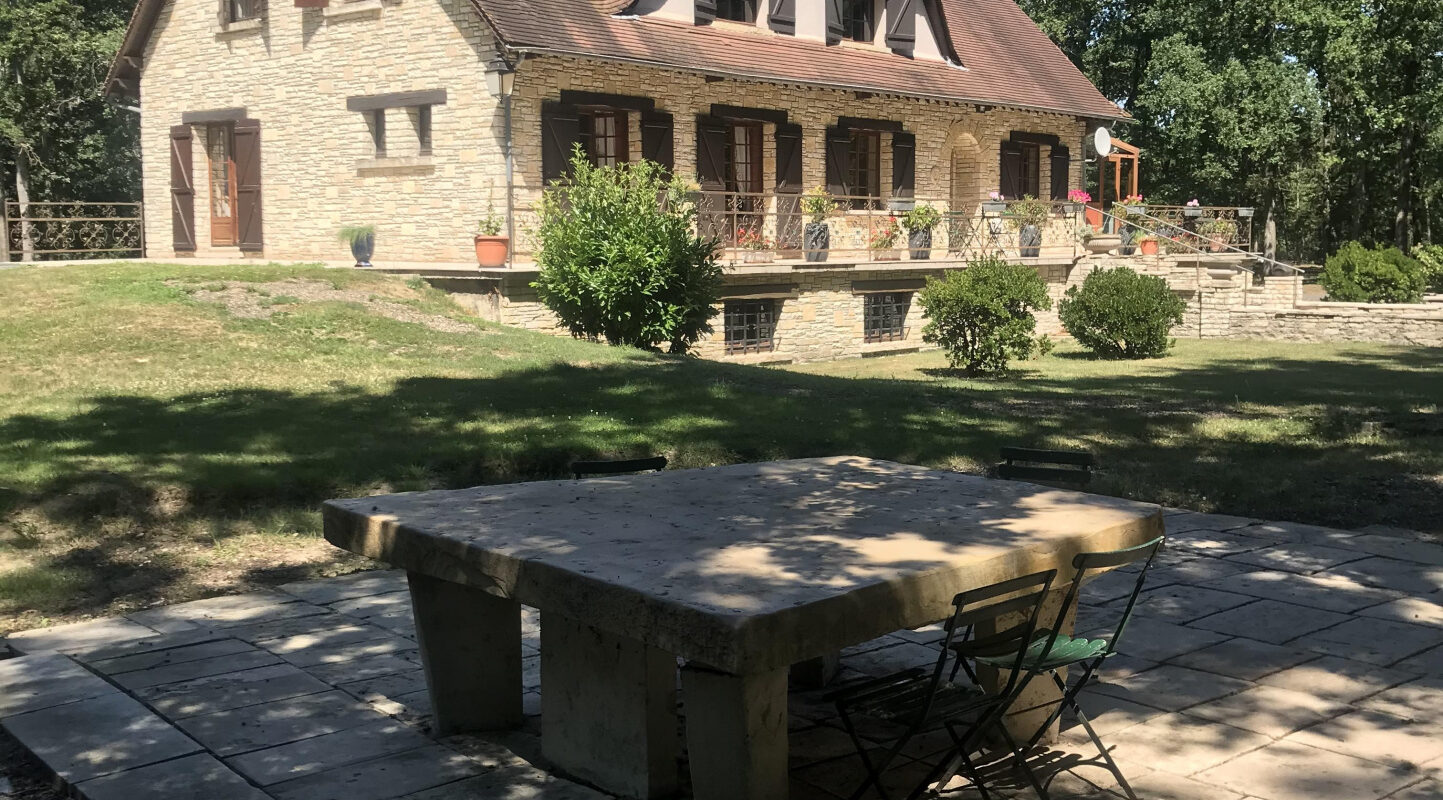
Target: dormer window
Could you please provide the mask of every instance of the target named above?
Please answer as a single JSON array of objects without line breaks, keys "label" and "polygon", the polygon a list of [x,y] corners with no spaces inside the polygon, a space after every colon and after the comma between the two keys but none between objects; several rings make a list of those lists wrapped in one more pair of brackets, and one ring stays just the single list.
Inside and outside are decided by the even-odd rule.
[{"label": "dormer window", "polygon": [[726,20],[748,23],[755,23],[757,11],[757,0],[716,0],[716,18]]},{"label": "dormer window", "polygon": [[874,0],[842,0],[842,20],[843,38],[861,42],[870,42],[874,41],[876,6]]}]

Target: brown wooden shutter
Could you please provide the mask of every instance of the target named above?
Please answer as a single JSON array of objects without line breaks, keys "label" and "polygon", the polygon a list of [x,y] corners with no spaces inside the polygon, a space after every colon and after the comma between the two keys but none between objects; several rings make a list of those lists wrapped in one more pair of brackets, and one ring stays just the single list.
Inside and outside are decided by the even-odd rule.
[{"label": "brown wooden shutter", "polygon": [[788,258],[800,254],[803,249],[803,221],[800,209],[800,194],[803,190],[803,166],[802,155],[803,131],[800,125],[788,123],[776,125],[776,173],[775,190],[777,194],[777,249]]},{"label": "brown wooden shutter", "polygon": [[768,24],[771,29],[780,33],[791,35],[795,35],[796,9],[796,0],[771,0],[768,16]]},{"label": "brown wooden shutter", "polygon": [[916,35],[915,30],[916,5],[915,0],[887,0],[886,7],[887,27],[885,40],[888,47],[901,54],[909,55],[914,51]]},{"label": "brown wooden shutter", "polygon": [[174,251],[191,252],[196,251],[193,172],[192,149],[193,135],[190,125],[178,125],[170,128],[172,220]]},{"label": "brown wooden shutter", "polygon": [[828,45],[837,44],[842,40],[844,32],[842,21],[843,17],[842,0],[825,0],[826,30],[825,38]]},{"label": "brown wooden shutter", "polygon": [[1000,170],[999,191],[1008,201],[1021,199],[1023,194],[1022,179],[1023,168],[1022,161],[1023,156],[1021,145],[1009,142],[1002,142],[1000,152]]},{"label": "brown wooden shutter", "polygon": [[237,207],[236,211],[237,231],[237,242],[241,251],[258,252],[263,250],[262,199],[261,172],[261,138],[260,121],[252,119],[243,119],[235,122],[233,135]]},{"label": "brown wooden shutter", "polygon": [[1066,200],[1069,192],[1070,176],[1070,151],[1067,147],[1053,146],[1050,150],[1050,187],[1052,200]]},{"label": "brown wooden shutter", "polygon": [[716,0],[695,0],[695,24],[705,24],[709,23],[715,19],[717,11],[717,5]]},{"label": "brown wooden shutter", "polygon": [[697,179],[703,194],[697,205],[699,234],[704,238],[723,237],[727,232],[727,217],[728,205],[726,197],[727,183],[726,165],[727,125],[723,119],[706,115],[697,115]]},{"label": "brown wooden shutter", "polygon": [[835,196],[844,196],[852,194],[847,184],[847,169],[850,150],[850,132],[844,128],[831,127],[826,130],[825,151],[827,191]]},{"label": "brown wooden shutter", "polygon": [[579,114],[575,106],[547,101],[542,104],[541,122],[542,128],[542,176],[544,184],[566,177],[570,171],[570,159],[574,145],[580,140]]},{"label": "brown wooden shutter", "polygon": [[892,133],[893,167],[892,193],[894,197],[909,198],[914,196],[915,172],[915,135],[911,133]]},{"label": "brown wooden shutter", "polygon": [[642,157],[661,165],[670,172],[674,167],[673,118],[669,113],[654,111],[642,112],[640,120],[641,128]]}]

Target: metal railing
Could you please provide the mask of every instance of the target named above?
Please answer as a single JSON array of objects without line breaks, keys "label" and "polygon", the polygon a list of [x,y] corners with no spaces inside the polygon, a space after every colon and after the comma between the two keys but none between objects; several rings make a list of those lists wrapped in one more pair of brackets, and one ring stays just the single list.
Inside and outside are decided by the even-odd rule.
[{"label": "metal railing", "polygon": [[1220,252],[1230,248],[1250,248],[1252,243],[1253,208],[1237,207],[1157,205],[1149,203],[1144,207],[1147,218],[1170,226],[1178,232],[1172,239],[1198,244],[1204,249],[1214,252]]},{"label": "metal railing", "polygon": [[22,203],[8,199],[0,209],[0,261],[28,261],[58,258],[100,258],[144,255],[144,211],[141,203],[49,202]]}]

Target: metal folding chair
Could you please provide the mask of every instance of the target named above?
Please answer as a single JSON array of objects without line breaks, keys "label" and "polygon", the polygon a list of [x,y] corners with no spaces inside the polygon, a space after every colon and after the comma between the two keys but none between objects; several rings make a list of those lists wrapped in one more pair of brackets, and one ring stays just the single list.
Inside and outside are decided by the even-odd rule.
[{"label": "metal folding chair", "polygon": [[[890,800],[881,776],[904,747],[918,734],[945,729],[952,742],[952,749],[908,796],[916,799],[933,783],[949,781],[959,770],[964,770],[985,799],[991,797],[971,757],[987,730],[998,727],[1038,792],[1042,790],[1006,729],[998,723],[1032,676],[1020,666],[1036,636],[1040,608],[1057,574],[1055,569],[956,594],[937,662],[931,670],[920,667],[847,685],[825,695],[824,699],[835,702],[844,726],[861,758],[868,775],[850,797],[856,800],[872,787],[883,800]],[[947,677],[953,639],[958,631],[976,631],[979,625],[1000,628],[971,642],[977,649],[1004,661],[1011,659],[1009,678],[1000,690],[991,694],[976,684],[957,684]],[[902,725],[905,730],[880,759],[874,760],[854,724],[859,715]]]},{"label": "metal folding chair", "polygon": [[625,474],[649,471],[660,471],[666,468],[668,461],[664,456],[622,460],[609,460],[577,461],[572,463],[571,468],[576,479],[592,475],[608,475]]},{"label": "metal folding chair", "polygon": [[[1073,560],[1074,576],[1058,615],[1050,628],[1040,630],[1026,651],[1022,666],[1029,676],[1049,675],[1063,695],[1061,701],[1026,744],[1028,749],[1034,746],[1064,711],[1070,709],[1084,728],[1118,782],[1131,800],[1139,800],[1075,699],[1105,660],[1116,654],[1118,645],[1143,587],[1148,570],[1165,537],[1161,536],[1143,544],[1120,550],[1079,554]],[[1075,604],[1080,589],[1089,573],[1138,563],[1142,565],[1123,613],[1111,633],[1092,640],[1060,633],[1068,610]],[[951,645],[964,666],[967,659],[1001,669],[1011,668],[1012,659],[978,651],[970,641]],[[1081,666],[1075,685],[1069,689],[1059,671],[1073,666]]]}]

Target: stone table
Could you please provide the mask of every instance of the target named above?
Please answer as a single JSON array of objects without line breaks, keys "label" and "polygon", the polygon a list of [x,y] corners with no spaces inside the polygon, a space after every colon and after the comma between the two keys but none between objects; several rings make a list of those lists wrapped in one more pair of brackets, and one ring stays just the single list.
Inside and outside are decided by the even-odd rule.
[{"label": "stone table", "polygon": [[521,603],[542,611],[542,748],[557,769],[626,797],[662,797],[676,788],[676,662],[679,656],[693,792],[697,800],[787,797],[787,682],[789,666],[902,629],[914,628],[948,617],[955,592],[1054,567],[1064,584],[1075,553],[1135,546],[1162,533],[1162,514],[1155,505],[855,457],[834,457],[673,471],[638,476],[524,483],[331,501],[324,508],[325,536],[332,544],[406,569],[438,733],[506,728],[521,721]]}]

